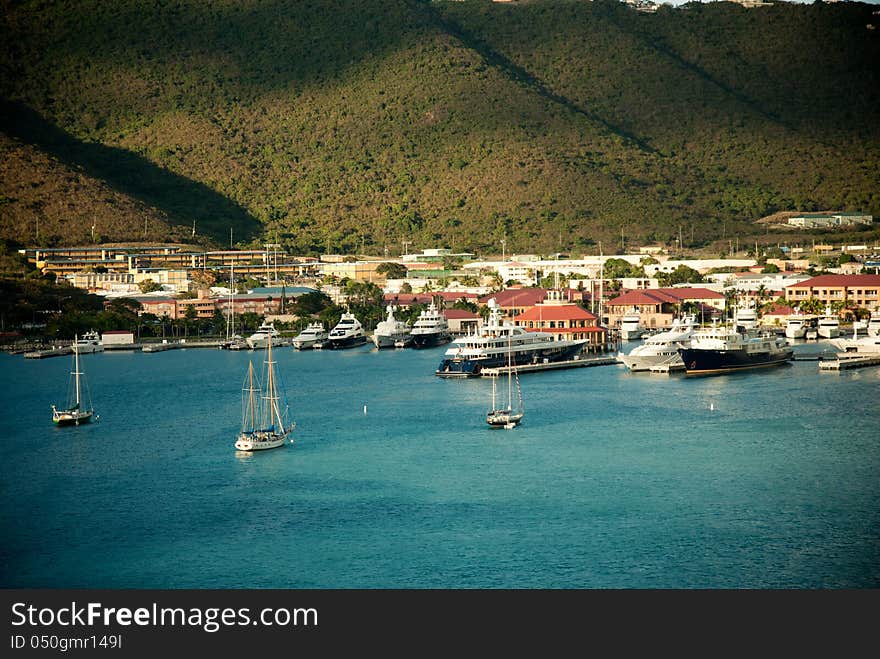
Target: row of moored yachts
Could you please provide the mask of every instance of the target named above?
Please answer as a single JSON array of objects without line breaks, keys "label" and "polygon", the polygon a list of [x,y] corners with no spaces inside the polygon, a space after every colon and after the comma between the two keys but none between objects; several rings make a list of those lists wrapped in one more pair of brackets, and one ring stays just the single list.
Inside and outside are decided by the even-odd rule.
[{"label": "row of moored yachts", "polygon": [[[407,347],[426,348],[441,345],[453,340],[446,316],[432,303],[428,308],[422,311],[413,325],[394,317],[396,309],[393,305],[389,306],[387,318],[378,324],[372,335],[368,336],[360,320],[352,313],[343,313],[337,324],[329,330],[320,322],[312,322],[290,341],[296,350],[323,349],[344,349],[363,345],[372,340],[377,348]],[[254,333],[246,338],[237,336],[222,346],[233,350],[266,348],[270,338],[276,346],[281,344],[280,334],[273,323],[263,323]]]},{"label": "row of moored yachts", "polygon": [[[792,332],[790,322],[783,337],[759,328],[756,320],[740,313],[731,325],[715,323],[710,327],[700,328],[694,315],[688,315],[675,320],[670,330],[651,336],[628,353],[619,353],[617,359],[632,371],[648,371],[656,368],[667,369],[683,368],[689,373],[710,373],[766,367],[785,363],[793,358],[793,349],[787,338],[804,338],[804,334]],[[875,313],[866,327],[867,331],[865,337],[832,341],[832,345],[841,352],[852,352],[875,355],[880,353],[880,317]],[[840,332],[820,334],[824,338],[837,338]]]}]

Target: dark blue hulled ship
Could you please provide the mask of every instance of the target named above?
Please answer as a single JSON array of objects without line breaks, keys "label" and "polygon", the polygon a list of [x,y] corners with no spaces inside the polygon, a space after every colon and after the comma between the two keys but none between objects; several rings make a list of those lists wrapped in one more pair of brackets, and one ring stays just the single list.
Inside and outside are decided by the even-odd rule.
[{"label": "dark blue hulled ship", "polygon": [[689,347],[679,349],[687,375],[711,374],[781,365],[792,359],[793,349],[786,339],[770,333],[763,333],[753,329],[746,329],[740,326],[734,327],[716,325],[694,333]]},{"label": "dark blue hulled ship", "polygon": [[487,323],[476,333],[455,339],[447,350],[435,374],[442,377],[466,377],[479,376],[484,368],[505,367],[509,364],[519,366],[529,364],[564,361],[571,359],[582,352],[587,340],[557,340],[548,333],[527,331],[510,323],[501,323],[501,309],[493,298],[488,303],[490,314]]}]

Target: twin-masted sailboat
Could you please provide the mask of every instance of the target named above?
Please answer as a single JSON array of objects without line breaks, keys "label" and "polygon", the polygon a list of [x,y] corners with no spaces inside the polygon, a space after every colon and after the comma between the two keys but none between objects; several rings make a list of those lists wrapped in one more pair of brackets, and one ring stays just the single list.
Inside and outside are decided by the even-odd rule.
[{"label": "twin-masted sailboat", "polygon": [[289,410],[283,388],[278,386],[278,377],[275,371],[272,355],[272,340],[271,335],[268,339],[266,358],[262,386],[255,376],[252,362],[250,362],[242,393],[242,425],[235,444],[236,450],[248,452],[275,448],[283,446],[296,425],[289,420]]},{"label": "twin-masted sailboat", "polygon": [[[91,422],[94,412],[86,383],[85,387],[86,391],[84,397],[82,392],[84,379],[84,373],[80,370],[78,340],[76,336],[73,343],[74,369],[70,374],[70,382],[68,390],[68,400],[66,409],[59,410],[53,403],[53,421],[57,426],[79,425]],[[88,402],[84,407],[84,399]]]},{"label": "twin-masted sailboat", "polygon": [[[487,423],[494,428],[512,429],[518,425],[524,416],[523,397],[516,368],[511,359],[512,352],[509,348],[508,353],[507,378],[507,405],[500,408],[498,401],[498,375],[492,376],[492,396],[491,407],[486,416]],[[516,407],[514,407],[514,388],[516,392]],[[510,333],[508,337],[510,345]]]}]

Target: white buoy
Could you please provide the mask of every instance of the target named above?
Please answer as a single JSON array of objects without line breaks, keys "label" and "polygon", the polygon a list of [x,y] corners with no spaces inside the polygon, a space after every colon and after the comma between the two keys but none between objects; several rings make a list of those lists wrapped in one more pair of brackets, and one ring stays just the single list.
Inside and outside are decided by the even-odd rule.
[{"label": "white buoy", "polygon": [[368,414],[367,413],[367,405],[365,404],[364,403],[363,410],[364,415]]},{"label": "white buoy", "polygon": [[710,411],[714,411],[714,402],[713,402],[711,403],[710,404]]}]

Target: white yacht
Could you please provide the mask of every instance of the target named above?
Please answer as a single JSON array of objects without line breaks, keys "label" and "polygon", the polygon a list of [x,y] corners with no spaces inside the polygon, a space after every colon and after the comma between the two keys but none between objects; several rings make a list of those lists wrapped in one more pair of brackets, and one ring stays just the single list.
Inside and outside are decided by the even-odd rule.
[{"label": "white yacht", "polygon": [[445,316],[433,301],[428,308],[422,311],[413,326],[411,332],[412,344],[414,348],[425,348],[445,344],[453,339]]},{"label": "white yacht", "polygon": [[754,329],[758,327],[758,321],[757,310],[753,307],[738,306],[735,311],[735,324],[746,329]]},{"label": "white yacht", "polygon": [[280,333],[275,328],[273,323],[265,323],[264,321],[254,333],[245,339],[248,346],[252,349],[263,349],[267,347],[270,335],[276,346]]},{"label": "white yacht", "polygon": [[801,339],[805,338],[806,332],[815,322],[815,317],[797,313],[788,317],[785,329],[785,336],[789,339]]},{"label": "white yacht", "polygon": [[97,331],[92,330],[85,333],[75,341],[76,348],[79,354],[94,353],[104,351],[104,347]]},{"label": "white yacht", "polygon": [[322,322],[312,322],[295,337],[292,341],[293,347],[297,350],[304,350],[314,348],[316,344],[324,342],[328,338],[329,334]]},{"label": "white yacht", "polygon": [[866,330],[868,335],[873,337],[880,336],[880,309],[872,311],[868,321]]},{"label": "white yacht", "polygon": [[675,319],[670,329],[647,338],[644,343],[634,348],[627,354],[622,352],[618,353],[618,360],[632,371],[646,371],[657,365],[684,366],[678,349],[690,346],[691,337],[698,327],[696,318],[693,314]]},{"label": "white yacht", "polygon": [[638,339],[644,335],[646,331],[640,322],[640,317],[637,311],[633,311],[623,316],[620,321],[620,336],[623,341],[630,341]]},{"label": "white yacht", "polygon": [[404,347],[410,343],[412,339],[411,333],[412,327],[404,321],[394,318],[394,312],[398,309],[393,305],[388,305],[388,311],[387,318],[378,324],[372,336],[372,340],[377,348]]},{"label": "white yacht", "polygon": [[441,377],[471,377],[481,375],[483,369],[545,362],[557,362],[573,359],[584,349],[587,340],[556,340],[552,334],[539,331],[530,331],[501,320],[502,310],[493,297],[488,303],[490,313],[488,321],[475,333],[456,338],[446,351],[435,373]]},{"label": "white yacht", "polygon": [[826,313],[818,319],[817,330],[819,338],[835,338],[840,335],[839,318],[831,312],[830,306],[826,308]]},{"label": "white yacht", "polygon": [[326,341],[321,342],[324,348],[335,349],[340,349],[353,347],[365,344],[367,339],[360,321],[351,313],[343,313],[339,321],[331,330]]}]

